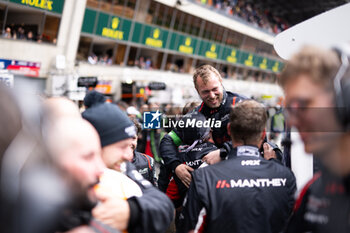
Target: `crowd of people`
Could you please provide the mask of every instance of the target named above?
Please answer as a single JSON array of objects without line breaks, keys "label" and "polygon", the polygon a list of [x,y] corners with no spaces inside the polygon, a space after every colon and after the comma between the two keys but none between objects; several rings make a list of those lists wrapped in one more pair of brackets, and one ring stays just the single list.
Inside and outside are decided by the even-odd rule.
[{"label": "crowd of people", "polygon": [[165,130],[149,127],[142,113],[152,114],[149,124],[158,119],[160,106],[153,104],[141,106],[140,111],[122,102],[108,104],[104,95],[95,91],[88,92],[84,99],[85,110],[81,113],[72,101],[60,97],[37,100],[33,105],[28,100],[23,104],[5,86],[0,86],[1,131],[0,136],[1,173],[0,206],[0,228],[6,232],[74,232],[292,232],[349,232],[349,189],[350,159],[348,155],[349,137],[347,130],[350,123],[347,100],[350,94],[346,59],[350,56],[340,52],[342,63],[337,52],[313,47],[305,47],[288,61],[280,79],[286,98],[287,128],[278,108],[271,124],[276,132],[281,132],[292,126],[297,127],[305,146],[305,151],[314,155],[321,165],[320,169],[295,199],[296,180],[286,160],[289,155],[267,139],[267,110],[263,104],[224,89],[220,73],[209,64],[196,68],[193,77],[194,86],[203,102],[186,104],[180,113],[165,107],[160,123],[171,126]]},{"label": "crowd of people", "polygon": [[44,41],[50,41],[55,44],[56,44],[57,41],[56,38],[49,38],[39,34],[29,29],[27,30],[25,30],[25,28],[21,26],[15,27],[17,26],[12,25],[8,25],[2,33],[2,37],[4,38],[11,39],[25,40],[30,41],[41,43]]},{"label": "crowd of people", "polygon": [[88,56],[88,62],[93,65],[97,64],[108,65],[112,65],[113,63],[112,59],[111,58],[108,54],[104,54],[100,56],[95,55],[97,54],[92,53],[92,54]]},{"label": "crowd of people", "polygon": [[271,14],[268,10],[262,10],[255,6],[253,2],[249,2],[240,0],[197,0],[197,1],[215,8],[222,11],[227,15],[239,17],[247,22],[270,32],[277,34],[285,30],[289,27],[289,24],[280,18]]}]

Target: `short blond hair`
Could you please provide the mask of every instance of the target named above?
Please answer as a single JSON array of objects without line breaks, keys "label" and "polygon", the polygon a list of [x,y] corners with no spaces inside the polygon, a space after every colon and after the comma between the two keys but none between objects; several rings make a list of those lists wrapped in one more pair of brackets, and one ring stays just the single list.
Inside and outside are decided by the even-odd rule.
[{"label": "short blond hair", "polygon": [[280,85],[284,88],[288,82],[295,81],[296,76],[303,75],[307,75],[312,82],[328,89],[333,87],[333,83],[332,81],[340,65],[340,61],[337,55],[334,51],[313,46],[305,46],[288,61],[283,70],[279,79]]},{"label": "short blond hair", "polygon": [[199,76],[202,80],[204,84],[206,84],[211,74],[215,74],[213,75],[216,76],[221,83],[222,79],[222,78],[220,74],[217,69],[210,65],[203,65],[197,68],[196,69],[193,76],[193,81],[196,88],[197,86],[197,79]]}]

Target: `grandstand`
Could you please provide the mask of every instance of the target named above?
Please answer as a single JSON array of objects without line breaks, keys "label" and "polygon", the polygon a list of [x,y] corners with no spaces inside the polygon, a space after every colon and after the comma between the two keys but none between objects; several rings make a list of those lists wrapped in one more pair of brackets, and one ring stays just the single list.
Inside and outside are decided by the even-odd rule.
[{"label": "grandstand", "polygon": [[[167,93],[182,93],[179,103],[194,98],[196,94],[191,91],[191,74],[194,68],[202,64],[210,64],[216,67],[225,79],[226,86],[245,91],[246,95],[257,97],[266,96],[280,97],[282,93],[276,83],[278,74],[283,66],[283,61],[276,54],[272,45],[275,34],[300,21],[330,8],[340,5],[346,1],[299,1],[266,0],[264,1],[220,0],[78,0],[74,1],[52,0],[52,6],[35,4],[31,1],[9,0],[0,0],[0,12],[2,32],[0,47],[2,52],[1,59],[5,69],[14,75],[15,84],[24,81],[31,83],[36,91],[40,93],[44,92],[56,95],[68,94],[72,99],[80,100],[85,93],[85,89],[76,86],[79,77],[97,77],[97,88],[114,100],[124,96],[128,102],[137,98],[146,99],[148,83],[157,80],[167,84]],[[127,88],[133,93],[125,93]]]}]

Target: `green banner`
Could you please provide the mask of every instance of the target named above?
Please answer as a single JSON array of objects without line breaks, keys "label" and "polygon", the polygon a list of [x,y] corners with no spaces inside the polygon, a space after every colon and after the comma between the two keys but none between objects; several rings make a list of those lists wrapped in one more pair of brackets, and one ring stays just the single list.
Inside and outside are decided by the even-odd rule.
[{"label": "green banner", "polygon": [[259,57],[258,62],[259,65],[258,65],[260,69],[265,70],[269,69],[268,68],[269,59],[263,57]]},{"label": "green banner", "polygon": [[[134,22],[134,29],[132,34],[132,38],[129,38],[130,29],[132,24],[131,20],[87,8],[85,14],[82,29],[83,32],[97,35],[117,40],[130,41],[140,44],[159,49],[167,49],[181,53],[185,55],[197,55],[207,59],[220,60],[233,64],[237,64],[262,70],[276,72],[280,72],[283,66],[282,62],[264,57],[228,46],[191,36],[181,33],[167,30],[163,28],[138,22]],[[167,45],[167,39],[171,39]],[[95,24],[96,23],[96,30],[94,33]]]},{"label": "green banner", "polygon": [[281,72],[281,71],[283,67],[283,63],[278,61],[273,61],[273,65],[271,69],[273,72]]},{"label": "green banner", "polygon": [[238,50],[230,47],[225,46],[222,55],[222,60],[226,60],[224,61],[234,64],[238,64],[239,58],[241,54],[242,53]]},{"label": "green banner", "polygon": [[169,49],[174,50],[178,52],[190,55],[192,55],[195,53],[195,49],[198,43],[198,39],[195,38],[190,36],[185,35],[178,33],[173,33],[170,42]]},{"label": "green banner", "polygon": [[258,61],[259,57],[251,53],[241,51],[241,55],[239,61],[239,63],[245,65],[243,66],[252,67],[257,67],[259,66]]},{"label": "green banner", "polygon": [[221,47],[221,45],[207,41],[202,40],[200,44],[199,51],[198,50],[198,55],[202,56],[206,58],[213,59],[219,59],[219,54]]},{"label": "green banner", "polygon": [[143,25],[144,29],[143,28],[144,33],[143,34],[143,38],[142,43],[145,45],[156,48],[165,48],[168,35],[169,32],[166,30],[160,28],[147,25]]},{"label": "green banner", "polygon": [[15,3],[32,7],[48,11],[57,13],[62,14],[64,4],[64,0],[10,0],[10,2],[14,2]]},{"label": "green banner", "polygon": [[86,9],[85,12],[84,19],[82,27],[82,32],[93,34],[94,27],[97,14],[97,12],[93,10],[90,9]]},{"label": "green banner", "polygon": [[142,43],[142,38],[143,28],[143,24],[136,22],[135,22],[133,34],[132,38],[132,42],[138,43]]},{"label": "green banner", "polygon": [[107,14],[100,12],[99,16],[98,17],[97,26],[95,34],[98,35],[112,39],[121,40],[127,41],[129,38],[129,34],[131,26],[131,21],[123,18]]}]

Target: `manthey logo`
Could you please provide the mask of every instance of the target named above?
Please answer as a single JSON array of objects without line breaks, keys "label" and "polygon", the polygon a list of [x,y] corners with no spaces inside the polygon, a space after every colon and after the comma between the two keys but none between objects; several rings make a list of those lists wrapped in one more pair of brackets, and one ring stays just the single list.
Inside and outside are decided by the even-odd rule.
[{"label": "manthey logo", "polygon": [[281,187],[286,186],[286,183],[287,179],[285,178],[274,178],[270,179],[264,178],[260,178],[256,179],[238,179],[236,180],[232,179],[228,181],[226,180],[218,180],[216,184],[216,189],[233,188],[245,188],[266,187]]},{"label": "manthey logo", "polygon": [[163,116],[167,118],[163,122],[161,119],[162,113],[160,113],[158,109],[155,113],[155,111],[149,112],[144,112],[144,122],[143,127],[146,129],[158,129],[162,127],[163,128],[177,128],[175,127],[184,128],[190,128],[188,127],[195,128],[193,127],[200,128],[204,127],[206,128],[210,127],[211,128],[220,128],[221,126],[221,121],[214,118],[209,118],[204,121],[193,119],[188,118],[184,120],[182,119],[182,115],[173,115]]}]

